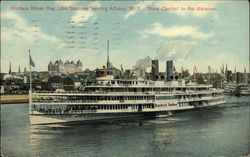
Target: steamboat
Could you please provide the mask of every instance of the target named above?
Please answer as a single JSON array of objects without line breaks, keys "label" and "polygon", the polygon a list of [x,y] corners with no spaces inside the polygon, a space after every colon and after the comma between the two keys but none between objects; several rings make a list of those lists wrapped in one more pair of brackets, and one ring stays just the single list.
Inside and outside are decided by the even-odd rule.
[{"label": "steamboat", "polygon": [[[43,124],[68,123],[87,121],[98,121],[112,119],[128,118],[135,117],[154,116],[159,117],[167,115],[173,111],[189,110],[216,106],[225,102],[222,94],[223,90],[214,88],[210,85],[199,85],[195,83],[190,83],[186,84],[185,81],[174,77],[173,70],[173,61],[167,62],[166,79],[160,81],[159,79],[114,79],[112,68],[112,65],[109,61],[109,47],[108,45],[107,54],[107,64],[102,68],[96,70],[96,83],[84,87],[84,89],[80,91],[67,92],[62,90],[58,90],[54,92],[38,92],[30,90],[29,95],[29,110],[30,124],[35,125]],[[157,75],[157,70],[158,66],[153,65],[154,62],[152,61],[152,75]]]},{"label": "steamboat", "polygon": [[113,79],[112,73],[111,69],[105,68],[107,69],[96,69],[97,77],[97,81],[94,85],[85,86],[82,91],[72,92],[59,91],[55,92],[30,92],[29,97],[29,114],[31,124],[47,124],[73,122],[101,120],[124,118],[130,117],[157,116],[163,116],[172,111],[187,110],[215,106],[224,103],[224,98],[222,94],[223,90],[214,88],[210,85],[200,85],[193,83],[185,84],[185,80],[177,80],[168,82],[164,81],[156,81],[140,79]]}]

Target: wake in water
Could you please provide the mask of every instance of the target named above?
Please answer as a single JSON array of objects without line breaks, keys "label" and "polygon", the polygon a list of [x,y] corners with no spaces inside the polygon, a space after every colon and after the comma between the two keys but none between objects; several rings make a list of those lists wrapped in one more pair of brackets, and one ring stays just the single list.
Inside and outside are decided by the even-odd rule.
[{"label": "wake in water", "polygon": [[250,102],[227,102],[219,106],[220,107],[224,108],[229,107],[239,107],[246,106],[250,106]]}]

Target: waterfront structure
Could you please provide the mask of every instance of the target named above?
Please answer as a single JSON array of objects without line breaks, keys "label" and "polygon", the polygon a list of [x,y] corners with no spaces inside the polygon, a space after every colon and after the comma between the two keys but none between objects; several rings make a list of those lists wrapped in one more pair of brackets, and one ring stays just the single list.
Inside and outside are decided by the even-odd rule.
[{"label": "waterfront structure", "polygon": [[250,95],[250,84],[245,83],[241,83],[237,85],[235,91],[235,95],[239,96]]},{"label": "waterfront structure", "polygon": [[79,60],[75,63],[76,62],[72,61],[71,62],[67,60],[65,63],[61,60],[58,60],[54,62],[53,64],[51,60],[49,64],[48,65],[48,69],[49,73],[53,73],[54,72],[66,74],[78,72],[82,72],[83,70],[83,66],[81,61]]},{"label": "waterfront structure", "polygon": [[244,65],[244,73],[238,72],[237,73],[236,68],[235,66],[234,73],[231,72],[233,71],[228,70],[227,66],[226,64],[225,76],[225,80],[223,84],[224,93],[229,94],[234,94],[239,96],[242,95],[250,95],[250,86],[249,81],[250,73],[248,73],[247,74],[246,69]]},{"label": "waterfront structure", "polygon": [[223,87],[225,95],[226,94],[231,94],[229,95],[235,94],[236,88],[237,88],[237,84],[235,83],[228,83],[224,84],[224,87]]}]

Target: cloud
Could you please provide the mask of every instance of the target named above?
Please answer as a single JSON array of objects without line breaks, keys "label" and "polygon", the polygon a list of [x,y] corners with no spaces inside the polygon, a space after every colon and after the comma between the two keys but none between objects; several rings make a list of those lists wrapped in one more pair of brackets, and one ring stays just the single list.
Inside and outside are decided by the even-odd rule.
[{"label": "cloud", "polygon": [[[36,62],[39,59],[40,62],[47,61],[52,54],[51,51],[62,50],[63,46],[60,41],[56,36],[46,34],[38,27],[33,26],[28,23],[25,19],[15,12],[3,12],[1,17],[2,22],[1,33],[1,43],[2,57],[4,58],[2,66],[6,71],[8,67],[8,62],[12,60],[14,64],[17,64],[28,67],[27,59],[24,58],[27,57],[27,53],[29,48],[37,58],[33,60]],[[38,43],[38,47],[35,47],[35,39]],[[36,30],[36,37],[34,37],[34,30]],[[39,63],[36,68],[40,69]]]},{"label": "cloud", "polygon": [[153,3],[152,1],[142,1],[144,2],[140,2],[133,6],[134,10],[131,10],[127,12],[124,16],[124,19],[128,19],[129,17],[134,15],[139,12],[145,9],[145,8]]},{"label": "cloud", "polygon": [[[84,22],[90,20],[90,19],[95,20],[97,18],[96,13],[91,10],[87,10],[85,11],[76,11],[74,15],[72,16],[71,21],[74,21],[74,24],[77,25],[81,26],[84,24],[80,22]],[[96,1],[91,3],[87,6],[90,7],[101,7],[101,6],[100,2]]]},{"label": "cloud", "polygon": [[167,40],[163,42],[157,50],[157,58],[162,61],[169,60],[174,60],[178,62],[180,62],[184,60],[192,51],[193,48],[199,44],[195,41],[179,40]]},{"label": "cloud", "polygon": [[38,35],[39,38],[50,42],[58,42],[58,39],[54,36],[48,35],[43,33],[39,27],[29,26],[26,20],[25,20],[18,14],[14,12],[3,12],[1,18],[7,20],[12,20],[14,25],[12,26],[14,27],[2,27],[2,33],[1,39],[7,39],[19,37],[24,41],[26,40],[30,43],[33,39],[34,29],[36,29],[39,34]]},{"label": "cloud", "polygon": [[207,39],[213,36],[214,34],[211,32],[207,34],[205,33],[200,32],[197,27],[193,26],[175,26],[168,28],[169,27],[164,27],[159,23],[154,23],[153,25],[152,23],[152,28],[144,30],[145,31],[139,32],[141,33],[143,38],[147,37],[149,35],[155,35],[163,37],[173,38],[180,37],[190,37],[196,39]]}]

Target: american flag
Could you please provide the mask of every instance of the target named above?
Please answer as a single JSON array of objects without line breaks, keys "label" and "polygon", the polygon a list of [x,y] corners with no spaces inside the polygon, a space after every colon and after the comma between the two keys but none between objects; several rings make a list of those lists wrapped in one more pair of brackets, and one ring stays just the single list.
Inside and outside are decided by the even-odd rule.
[{"label": "american flag", "polygon": [[30,50],[29,51],[29,64],[33,67],[35,67],[35,64],[31,57]]}]

